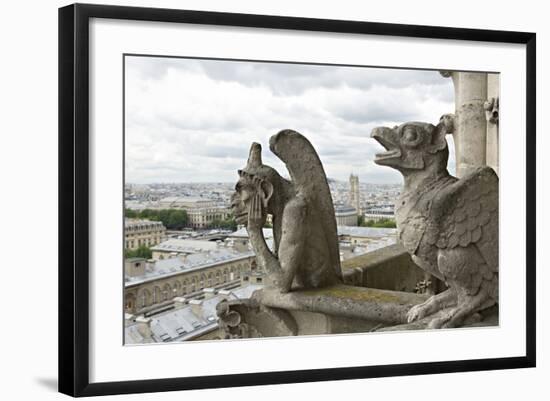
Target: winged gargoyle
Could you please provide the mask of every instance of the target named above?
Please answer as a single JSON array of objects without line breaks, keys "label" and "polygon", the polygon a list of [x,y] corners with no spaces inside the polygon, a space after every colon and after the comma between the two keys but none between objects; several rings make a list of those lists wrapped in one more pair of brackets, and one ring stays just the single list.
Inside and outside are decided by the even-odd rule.
[{"label": "winged gargoyle", "polygon": [[[281,292],[289,292],[293,286],[299,288],[317,288],[342,282],[342,276],[339,256],[336,221],[330,191],[322,164],[313,146],[303,135],[291,130],[284,130],[270,138],[270,150],[284,162],[291,176],[290,181],[280,176],[275,169],[262,163],[261,146],[257,143],[252,143],[246,167],[238,171],[239,177],[231,203],[237,223],[246,225],[250,240],[260,266],[267,272],[266,285],[275,288]],[[270,251],[263,236],[262,228],[265,223],[267,214],[271,214],[273,218],[274,248]]]},{"label": "winged gargoyle", "polygon": [[407,315],[409,323],[443,310],[430,320],[428,328],[459,327],[466,318],[498,302],[498,175],[488,166],[479,167],[460,179],[450,175],[447,166],[449,152],[445,135],[454,130],[454,116],[444,115],[437,126],[428,123],[409,122],[393,128],[381,127],[373,129],[371,136],[385,148],[385,152],[376,155],[375,163],[393,168],[401,172],[404,177],[404,188],[396,204],[396,219],[399,238],[415,263],[447,284],[448,289],[411,308]]}]

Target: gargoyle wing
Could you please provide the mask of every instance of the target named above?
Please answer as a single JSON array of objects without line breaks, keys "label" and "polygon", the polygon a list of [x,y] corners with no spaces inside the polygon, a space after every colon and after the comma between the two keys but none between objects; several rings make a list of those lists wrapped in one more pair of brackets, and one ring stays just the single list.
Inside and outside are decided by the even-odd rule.
[{"label": "gargoyle wing", "polygon": [[310,142],[301,134],[292,130],[284,130],[270,138],[270,150],[284,162],[290,174],[299,195],[305,199],[311,214],[315,214],[315,218],[323,222],[323,227],[325,242],[328,249],[332,265],[338,277],[342,277],[338,244],[336,219],[332,199],[325,172],[318,155]]},{"label": "gargoyle wing", "polygon": [[498,177],[491,167],[484,167],[478,168],[466,176],[447,186],[437,194],[433,201],[426,236],[427,241],[441,249],[451,249],[457,247],[466,247],[471,244],[475,244],[489,269],[488,275],[498,271],[498,229],[499,211],[498,200],[499,182]]}]

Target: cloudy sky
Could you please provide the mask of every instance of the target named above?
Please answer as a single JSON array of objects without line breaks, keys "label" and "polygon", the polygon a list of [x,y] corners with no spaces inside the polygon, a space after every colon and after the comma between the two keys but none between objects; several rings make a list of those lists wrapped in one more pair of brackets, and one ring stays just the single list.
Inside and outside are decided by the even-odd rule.
[{"label": "cloudy sky", "polygon": [[441,115],[454,111],[454,94],[451,80],[441,77],[437,71],[423,71],[354,67],[318,66],[289,64],[127,56],[125,60],[125,121],[126,183],[180,182],[235,182],[237,170],[245,165],[250,145],[255,140],[263,145],[263,161],[287,176],[284,165],[269,151],[268,142],[270,136],[285,128],[294,129],[307,137],[315,147],[323,163],[328,177],[346,181],[351,173],[357,174],[362,182],[379,183],[400,183],[402,177],[391,169],[373,164],[374,154],[381,150],[377,142],[369,138],[371,128],[382,125],[391,126],[412,120],[436,123]]}]

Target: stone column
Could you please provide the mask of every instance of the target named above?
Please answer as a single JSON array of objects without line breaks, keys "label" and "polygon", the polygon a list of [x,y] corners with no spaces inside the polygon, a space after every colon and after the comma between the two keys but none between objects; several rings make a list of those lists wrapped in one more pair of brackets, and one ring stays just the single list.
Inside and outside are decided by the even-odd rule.
[{"label": "stone column", "polygon": [[487,127],[486,160],[488,166],[492,167],[498,175],[499,173],[499,97],[500,85],[499,74],[488,74],[488,79],[487,91],[488,98],[485,104]]},{"label": "stone column", "polygon": [[452,77],[455,90],[455,131],[453,135],[455,145],[456,173],[458,177],[462,177],[474,168],[486,164],[486,143],[487,123],[485,113],[484,104],[487,99],[487,73],[455,72],[444,71],[440,73],[445,77]]}]

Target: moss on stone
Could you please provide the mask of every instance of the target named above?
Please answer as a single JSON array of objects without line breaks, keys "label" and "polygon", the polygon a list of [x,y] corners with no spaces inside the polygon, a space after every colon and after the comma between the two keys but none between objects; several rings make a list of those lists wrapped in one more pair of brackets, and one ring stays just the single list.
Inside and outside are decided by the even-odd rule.
[{"label": "moss on stone", "polygon": [[385,302],[389,302],[400,303],[401,299],[397,296],[389,293],[378,290],[367,289],[349,286],[334,286],[320,289],[303,291],[300,293],[306,296],[326,296],[344,299],[350,299],[358,301]]}]

